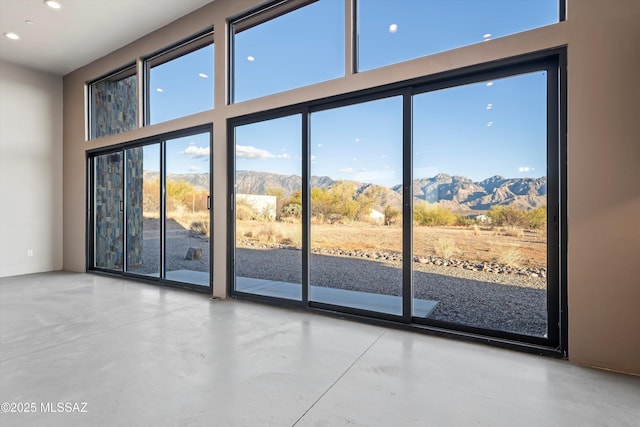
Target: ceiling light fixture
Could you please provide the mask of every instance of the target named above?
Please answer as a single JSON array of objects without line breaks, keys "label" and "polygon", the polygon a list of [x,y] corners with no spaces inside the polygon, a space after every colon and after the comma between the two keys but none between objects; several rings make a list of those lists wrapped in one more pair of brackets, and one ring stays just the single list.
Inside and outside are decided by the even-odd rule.
[{"label": "ceiling light fixture", "polygon": [[44,3],[49,7],[53,9],[59,9],[61,8],[61,4],[59,2],[52,0],[45,0]]},{"label": "ceiling light fixture", "polygon": [[7,38],[13,40],[17,40],[21,38],[15,33],[13,32],[9,32],[7,33],[3,33],[3,35]]}]

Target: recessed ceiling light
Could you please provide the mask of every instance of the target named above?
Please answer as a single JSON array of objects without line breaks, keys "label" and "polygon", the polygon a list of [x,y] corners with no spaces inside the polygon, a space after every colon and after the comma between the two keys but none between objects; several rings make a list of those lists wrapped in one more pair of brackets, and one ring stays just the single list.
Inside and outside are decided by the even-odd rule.
[{"label": "recessed ceiling light", "polygon": [[3,33],[3,35],[7,38],[8,38],[12,40],[17,40],[21,38],[17,35],[18,34],[11,32],[7,32],[9,33]]},{"label": "recessed ceiling light", "polygon": [[396,33],[398,29],[398,25],[394,23],[394,24],[389,25],[388,31],[391,33]]},{"label": "recessed ceiling light", "polygon": [[53,9],[59,9],[61,8],[61,4],[59,2],[52,0],[45,0],[44,3],[49,7]]}]

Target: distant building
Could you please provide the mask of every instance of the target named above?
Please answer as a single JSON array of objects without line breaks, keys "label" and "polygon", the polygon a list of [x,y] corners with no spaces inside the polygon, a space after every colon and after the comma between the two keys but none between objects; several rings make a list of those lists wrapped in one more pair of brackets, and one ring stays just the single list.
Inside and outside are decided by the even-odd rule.
[{"label": "distant building", "polygon": [[380,223],[384,222],[385,216],[384,214],[374,209],[372,209],[369,216],[371,220],[375,221],[376,223]]},{"label": "distant building", "polygon": [[236,202],[242,202],[252,207],[256,215],[260,216],[266,219],[272,220],[276,220],[277,201],[277,197],[268,195],[239,194],[236,194]]},{"label": "distant building", "polygon": [[491,218],[484,214],[480,214],[476,215],[475,214],[473,215],[469,215],[468,218],[471,219],[475,220],[479,223],[484,224],[489,224],[492,222]]}]

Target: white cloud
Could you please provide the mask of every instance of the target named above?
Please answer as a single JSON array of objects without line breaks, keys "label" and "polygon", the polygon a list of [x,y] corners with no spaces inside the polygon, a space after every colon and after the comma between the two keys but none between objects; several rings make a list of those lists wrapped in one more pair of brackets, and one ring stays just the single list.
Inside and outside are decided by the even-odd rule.
[{"label": "white cloud", "polygon": [[191,172],[194,172],[199,170],[202,169],[198,166],[192,166],[187,169]]},{"label": "white cloud", "polygon": [[250,63],[251,62],[255,61],[255,58],[252,56],[248,56],[247,59]]},{"label": "white cloud", "polygon": [[204,78],[208,78],[209,76],[205,73],[200,72],[198,75],[199,77]]},{"label": "white cloud", "polygon": [[396,33],[398,29],[398,25],[394,23],[394,24],[389,25],[389,32],[392,33]]},{"label": "white cloud", "polygon": [[352,168],[342,168],[344,169],[340,169],[339,168],[338,173],[353,173],[354,171],[354,169]]},{"label": "white cloud", "polygon": [[282,158],[286,159],[291,158],[289,154],[285,153],[277,155],[270,152],[266,150],[260,149],[252,146],[248,146],[236,145],[236,157],[246,159],[259,159],[278,158]]},{"label": "white cloud", "polygon": [[355,161],[359,160],[355,157],[351,160]]},{"label": "white cloud", "polygon": [[190,145],[186,149],[181,152],[181,154],[185,154],[189,155],[193,158],[201,158],[208,157],[210,153],[210,151],[209,147],[199,147],[195,145]]},{"label": "white cloud", "polygon": [[522,173],[526,172],[530,172],[535,171],[535,168],[528,166],[522,166],[518,168],[518,171]]},{"label": "white cloud", "polygon": [[323,144],[317,144],[318,147],[323,147]]}]

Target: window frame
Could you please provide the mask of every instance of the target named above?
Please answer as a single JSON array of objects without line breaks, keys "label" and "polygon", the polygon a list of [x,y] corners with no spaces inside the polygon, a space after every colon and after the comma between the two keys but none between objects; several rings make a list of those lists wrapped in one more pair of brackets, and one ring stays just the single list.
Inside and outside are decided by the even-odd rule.
[{"label": "window frame", "polygon": [[[352,32],[350,35],[352,49],[351,54],[351,73],[356,74],[391,66],[404,62],[413,61],[418,59],[440,54],[448,51],[473,45],[478,43],[467,44],[444,50],[420,55],[391,63],[370,68],[364,70],[360,70],[360,42],[359,38],[360,18],[360,9],[359,2],[362,0],[344,0],[350,3],[352,14],[351,20],[352,26]],[[567,0],[557,0],[558,6],[558,22],[549,25],[554,25],[566,21],[567,13]],[[514,33],[508,34],[499,38],[512,36],[527,31],[531,31],[542,27],[539,26],[528,29],[518,31]]]},{"label": "window frame", "polygon": [[[303,242],[302,301],[290,301],[235,291],[234,280],[235,272],[233,254],[235,243],[234,213],[232,206],[228,206],[228,237],[227,292],[232,297],[254,300],[344,316],[368,322],[492,344],[498,346],[558,357],[565,357],[567,345],[566,288],[566,68],[566,48],[562,47],[480,64],[330,97],[232,118],[227,120],[228,167],[229,173],[235,173],[234,127],[294,114],[302,114],[303,154],[302,188],[303,192]],[[404,96],[403,127],[403,218],[406,225],[403,229],[403,259],[411,259],[413,205],[411,184],[412,174],[412,137],[411,133],[412,113],[412,97],[419,94],[469,84],[534,72],[543,70],[547,71],[547,206],[548,231],[547,250],[547,337],[539,337],[430,320],[421,321],[412,316],[412,267],[410,262],[403,262],[403,315],[399,316],[309,301],[310,203],[309,197],[310,185],[310,149],[309,118],[311,113],[399,95]],[[228,192],[231,201],[234,196],[234,181],[229,179]]]},{"label": "window frame", "polygon": [[[209,27],[201,32],[178,42],[170,46],[157,51],[147,56],[142,59],[143,80],[142,82],[143,102],[143,126],[150,126],[154,125],[150,122],[151,108],[151,77],[151,68],[161,65],[176,59],[210,45],[215,45],[215,33],[213,27]],[[212,82],[212,103],[214,109],[215,107],[215,86]],[[215,64],[212,64],[212,68],[215,74]],[[183,115],[169,120],[185,117],[187,117]],[[163,123],[159,122],[154,124]]]},{"label": "window frame", "polygon": [[[261,95],[241,101],[236,101],[235,96],[236,79],[235,78],[235,40],[234,35],[302,8],[322,0],[276,0],[261,6],[250,10],[234,17],[227,19],[227,75],[227,89],[226,93],[227,101],[228,106],[238,102],[244,102],[263,97],[276,95],[282,91]],[[295,88],[287,89],[292,90],[302,87],[323,82],[328,80],[306,84]],[[345,41],[345,46],[348,41],[348,35],[345,27],[344,31]],[[343,78],[347,75],[343,73],[343,75],[336,78]],[[235,30],[236,26],[240,26],[239,31]],[[352,0],[342,0],[347,2]],[[355,14],[353,18],[346,19],[355,19]]]},{"label": "window frame", "polygon": [[[87,169],[86,180],[86,229],[85,239],[87,251],[85,261],[86,271],[133,279],[150,284],[186,289],[203,293],[211,294],[213,288],[214,266],[214,250],[213,239],[209,238],[209,284],[205,286],[172,280],[165,277],[166,258],[165,254],[166,226],[165,198],[166,182],[166,142],[171,140],[205,133],[209,133],[209,147],[213,153],[214,128],[212,123],[192,127],[155,135],[145,138],[125,142],[102,148],[86,150],[86,165]],[[100,155],[122,153],[124,162],[125,151],[132,148],[139,148],[159,143],[160,153],[160,235],[159,276],[150,276],[126,270],[126,258],[127,248],[126,244],[127,228],[126,215],[123,215],[123,245],[122,250],[125,258],[122,270],[117,270],[95,267],[95,223],[94,219],[95,201],[95,176],[94,159]],[[211,230],[214,222],[214,201],[213,192],[214,178],[213,174],[214,168],[213,161],[209,161],[209,225]],[[126,197],[123,196],[123,209],[126,214]],[[127,193],[123,179],[123,195]]]}]

